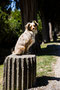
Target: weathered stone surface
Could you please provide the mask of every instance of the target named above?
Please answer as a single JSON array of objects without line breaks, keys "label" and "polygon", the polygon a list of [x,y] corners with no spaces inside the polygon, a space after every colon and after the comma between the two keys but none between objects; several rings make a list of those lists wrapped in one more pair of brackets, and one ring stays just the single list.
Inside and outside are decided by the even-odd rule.
[{"label": "weathered stone surface", "polygon": [[3,81],[3,90],[25,90],[32,87],[35,83],[36,77],[36,56],[34,55],[20,55],[22,56],[14,55],[10,55],[6,57],[4,64],[4,68]]}]

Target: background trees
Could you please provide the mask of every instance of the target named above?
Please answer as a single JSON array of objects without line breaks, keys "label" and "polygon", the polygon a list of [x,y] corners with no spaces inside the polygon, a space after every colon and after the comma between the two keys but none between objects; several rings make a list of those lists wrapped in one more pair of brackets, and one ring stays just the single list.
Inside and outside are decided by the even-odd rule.
[{"label": "background trees", "polygon": [[[9,47],[9,46],[11,47],[12,46],[15,44],[16,40],[19,37],[22,32],[22,20],[21,20],[21,14],[20,11],[16,10],[15,11],[11,11],[11,14],[10,15],[5,12],[1,10],[1,8],[0,8],[0,44],[2,46],[4,45],[4,48],[6,46],[6,47]],[[3,42],[4,41],[4,42]],[[5,44],[5,45],[4,44]]]}]

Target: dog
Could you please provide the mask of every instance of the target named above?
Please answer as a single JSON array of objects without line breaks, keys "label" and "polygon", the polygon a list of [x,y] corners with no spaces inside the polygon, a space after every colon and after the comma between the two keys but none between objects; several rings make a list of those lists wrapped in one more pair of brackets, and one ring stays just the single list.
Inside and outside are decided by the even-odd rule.
[{"label": "dog", "polygon": [[24,33],[22,33],[20,37],[18,39],[13,52],[11,53],[13,54],[20,55],[26,53],[29,49],[35,42],[35,37],[37,33],[37,30],[38,24],[35,20],[31,22],[29,22],[25,25],[25,29]]}]

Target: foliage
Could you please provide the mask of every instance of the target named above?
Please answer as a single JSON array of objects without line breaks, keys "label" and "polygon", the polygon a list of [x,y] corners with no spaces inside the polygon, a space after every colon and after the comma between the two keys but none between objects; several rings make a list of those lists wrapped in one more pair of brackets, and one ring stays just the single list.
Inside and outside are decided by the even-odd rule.
[{"label": "foliage", "polygon": [[9,23],[11,31],[16,32],[14,33],[18,36],[20,36],[20,35],[22,31],[22,24],[21,15],[20,11],[16,10],[14,12],[12,11],[10,16],[9,17],[8,21],[9,19]]},{"label": "foliage", "polygon": [[41,33],[42,27],[42,23],[39,12],[37,15],[38,24],[39,23],[38,29]]},{"label": "foliage", "polygon": [[3,80],[3,65],[0,65],[0,90],[4,89],[3,88],[2,86]]},{"label": "foliage", "polygon": [[10,17],[9,15],[9,19],[8,19],[11,31],[12,31],[19,37],[22,32],[22,22],[21,15],[20,11],[16,10],[14,11],[12,11]]},{"label": "foliage", "polygon": [[[21,27],[22,29],[22,23],[20,11],[16,10],[14,12],[12,11],[10,15],[7,14],[1,10],[1,7],[0,10],[0,45],[4,45],[4,44],[8,46],[14,45],[16,41],[16,40],[18,37],[22,32]],[[4,41],[4,42],[3,43],[3,41]]]},{"label": "foliage", "polygon": [[6,13],[1,10],[1,7],[0,10],[0,42],[4,39],[6,32],[8,28],[8,19],[7,21],[8,15]]}]

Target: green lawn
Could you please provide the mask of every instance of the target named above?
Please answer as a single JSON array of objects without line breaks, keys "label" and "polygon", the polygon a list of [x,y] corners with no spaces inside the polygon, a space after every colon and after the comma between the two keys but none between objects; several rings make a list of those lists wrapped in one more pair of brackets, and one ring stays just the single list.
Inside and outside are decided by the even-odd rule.
[{"label": "green lawn", "polygon": [[[41,45],[42,50],[42,54],[39,56],[37,56],[37,76],[47,76],[45,75],[49,76],[47,75],[53,75],[52,70],[53,72],[53,66],[52,66],[56,61],[56,59],[54,53],[57,49],[53,46],[58,44],[54,43],[53,44],[51,43],[47,43],[49,44],[45,44]],[[49,46],[52,45],[51,47]]]},{"label": "green lawn", "polygon": [[53,65],[56,61],[55,55],[54,55],[57,50],[56,44],[57,45],[56,43],[47,43],[49,44],[45,44],[41,45],[42,50],[42,54],[39,56],[37,56],[37,76],[48,76],[49,74],[49,76],[53,75],[52,70],[53,72]]},{"label": "green lawn", "polygon": [[47,75],[53,75],[52,71],[53,67],[52,69],[52,64],[56,62],[56,61],[55,57],[51,56],[44,55],[46,56],[37,56],[37,76],[47,76],[45,75],[49,76]]},{"label": "green lawn", "polygon": [[0,65],[0,90],[2,90],[2,86],[3,78],[3,65]]}]

